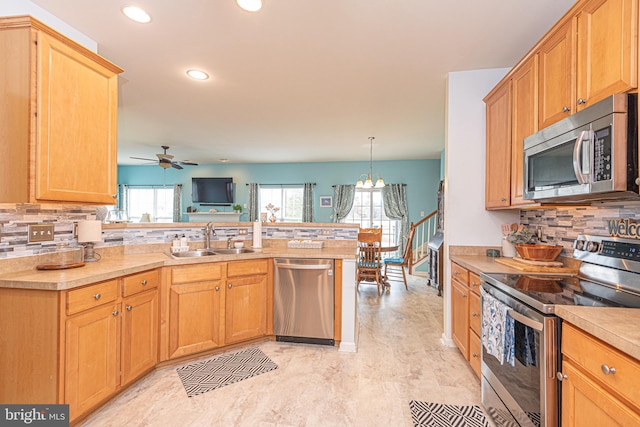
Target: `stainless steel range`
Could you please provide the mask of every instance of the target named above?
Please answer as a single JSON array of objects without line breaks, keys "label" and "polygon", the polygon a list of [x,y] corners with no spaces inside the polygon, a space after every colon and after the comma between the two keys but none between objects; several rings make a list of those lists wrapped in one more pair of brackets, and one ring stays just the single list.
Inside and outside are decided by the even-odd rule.
[{"label": "stainless steel range", "polygon": [[[554,315],[555,305],[572,305],[640,308],[640,240],[582,235],[574,243],[574,258],[582,261],[577,276],[484,273],[480,275],[482,280],[483,332],[482,371],[482,401],[485,408],[498,426],[540,426],[549,427],[558,425],[559,415],[559,395],[556,374],[560,365],[560,348],[561,320]],[[501,339],[507,336],[504,347],[494,345],[496,336]],[[496,312],[506,314],[496,328]],[[505,332],[505,335],[495,335],[495,330]]]}]

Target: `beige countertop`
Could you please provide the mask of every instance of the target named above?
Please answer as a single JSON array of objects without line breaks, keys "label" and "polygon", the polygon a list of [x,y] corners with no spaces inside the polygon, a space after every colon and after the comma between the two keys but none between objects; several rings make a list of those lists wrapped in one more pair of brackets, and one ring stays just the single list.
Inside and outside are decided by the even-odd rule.
[{"label": "beige countertop", "polygon": [[450,255],[450,260],[456,263],[464,268],[478,274],[483,273],[508,273],[517,274],[522,272],[518,270],[496,262],[496,258],[488,257],[484,255]]},{"label": "beige countertop", "polygon": [[627,354],[636,359],[640,360],[640,328],[636,325],[640,324],[640,309],[628,308],[569,306],[557,306],[554,311],[559,317]]},{"label": "beige countertop", "polygon": [[217,255],[210,257],[174,258],[167,252],[121,254],[110,256],[103,256],[99,262],[86,263],[83,267],[63,270],[39,270],[32,268],[8,273],[0,274],[0,288],[11,288],[53,290],[65,290],[146,270],[166,266],[185,265],[212,262],[248,260],[269,257],[343,259],[356,259],[356,248],[339,248],[332,247],[320,249],[291,249],[284,247],[258,249],[253,253],[237,255]]}]

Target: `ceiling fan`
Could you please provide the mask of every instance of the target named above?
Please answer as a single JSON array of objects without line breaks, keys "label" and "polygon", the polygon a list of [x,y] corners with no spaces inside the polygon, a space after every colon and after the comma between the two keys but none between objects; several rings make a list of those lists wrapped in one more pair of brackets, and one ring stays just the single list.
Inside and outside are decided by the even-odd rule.
[{"label": "ceiling fan", "polygon": [[[179,161],[173,161],[174,155],[167,154],[167,150],[171,147],[167,146],[161,146],[165,153],[155,155],[158,157],[157,164],[164,169],[172,167],[178,169],[183,169],[182,165],[196,166],[199,164],[189,160]],[[131,159],[144,160],[154,162],[157,160],[153,159],[135,157],[130,157]]]}]

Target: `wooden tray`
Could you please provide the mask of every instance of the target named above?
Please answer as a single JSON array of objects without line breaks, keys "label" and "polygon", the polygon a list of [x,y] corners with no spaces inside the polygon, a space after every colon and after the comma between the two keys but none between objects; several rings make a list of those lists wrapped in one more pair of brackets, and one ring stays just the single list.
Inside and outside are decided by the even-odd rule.
[{"label": "wooden tray", "polygon": [[519,258],[507,258],[501,257],[495,259],[495,262],[523,271],[531,272],[552,273],[560,273],[567,274],[576,273],[575,269],[568,268],[563,266],[562,262],[556,261],[549,262],[526,260]]},{"label": "wooden tray", "polygon": [[36,268],[38,270],[59,270],[76,268],[84,266],[86,264],[83,262],[77,262],[79,263],[63,264],[45,264],[37,265]]}]

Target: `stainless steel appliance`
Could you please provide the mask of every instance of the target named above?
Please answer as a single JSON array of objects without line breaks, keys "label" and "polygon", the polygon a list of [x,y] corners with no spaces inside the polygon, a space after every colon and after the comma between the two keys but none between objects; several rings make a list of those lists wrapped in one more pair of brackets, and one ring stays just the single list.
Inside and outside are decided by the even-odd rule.
[{"label": "stainless steel appliance", "polygon": [[638,155],[637,122],[637,94],[616,94],[592,105],[524,139],[524,198],[542,201],[564,200],[569,201],[638,198]]},{"label": "stainless steel appliance", "polygon": [[315,344],[334,345],[334,261],[329,259],[295,259],[275,258],[274,287],[274,332],[278,341],[297,342]]},{"label": "stainless steel appliance", "polygon": [[[578,274],[574,276],[484,273],[480,275],[482,290],[506,305],[509,315],[514,321],[516,355],[512,364],[502,363],[483,346],[481,366],[482,374],[482,403],[497,425],[543,426],[549,427],[558,425],[560,402],[559,383],[555,376],[560,369],[561,320],[554,315],[556,305],[580,305],[610,307],[629,307],[640,308],[640,240],[593,236],[579,236],[574,243],[574,258],[582,261]],[[483,311],[483,323],[489,315]]]}]

